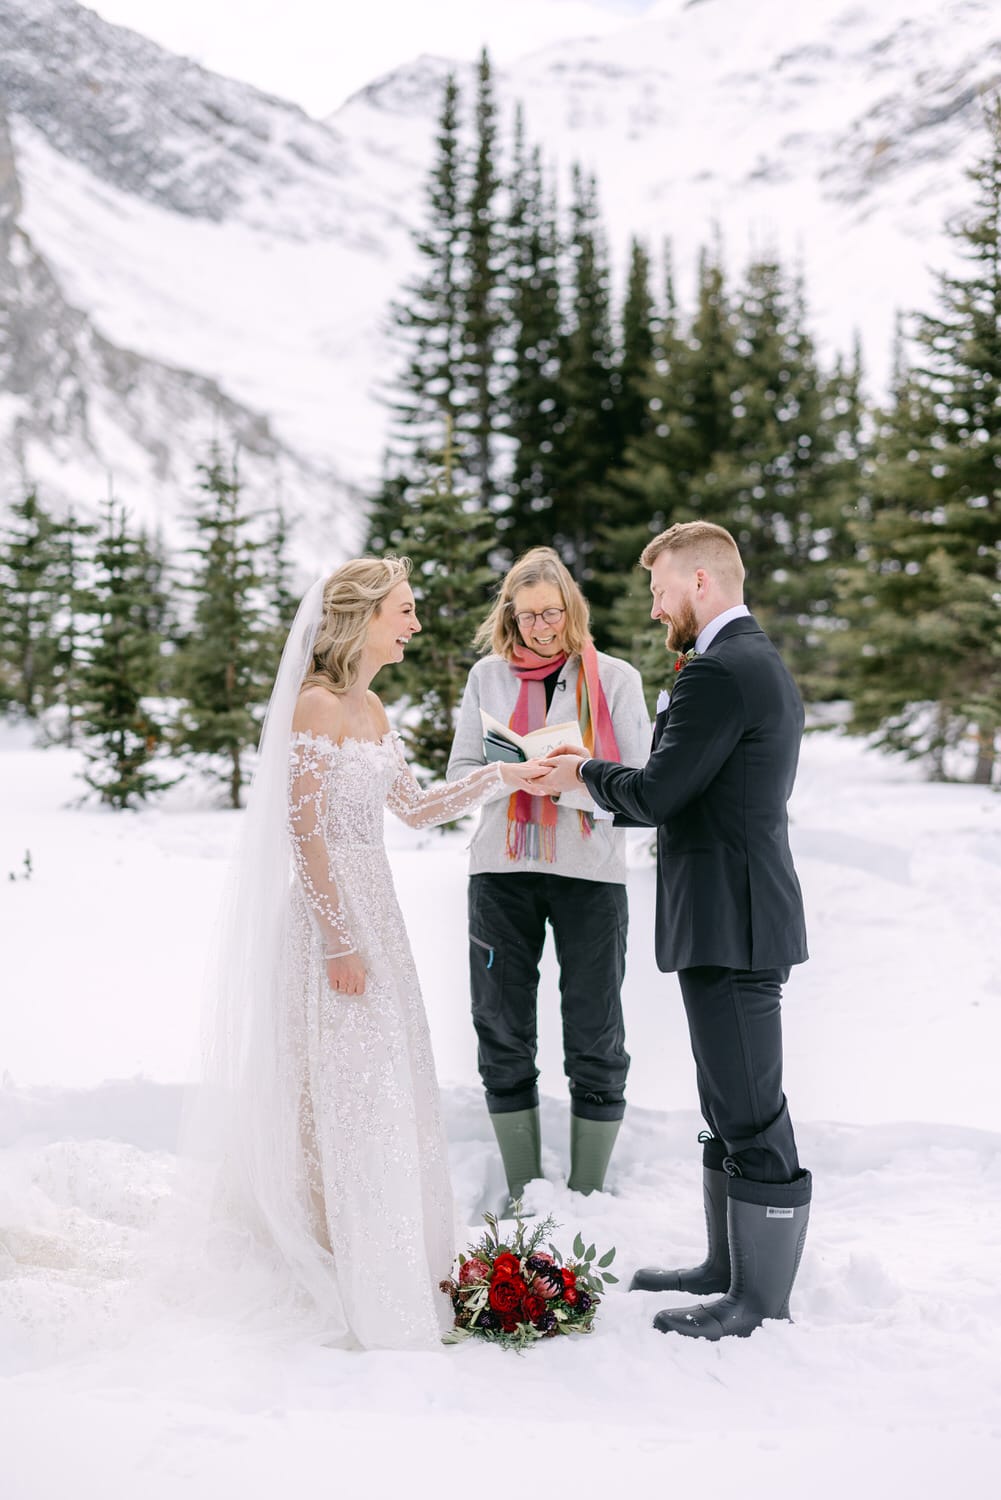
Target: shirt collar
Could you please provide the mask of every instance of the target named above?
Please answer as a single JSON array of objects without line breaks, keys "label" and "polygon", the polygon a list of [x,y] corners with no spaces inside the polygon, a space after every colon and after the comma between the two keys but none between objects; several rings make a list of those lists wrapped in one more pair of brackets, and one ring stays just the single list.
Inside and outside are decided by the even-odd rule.
[{"label": "shirt collar", "polygon": [[704,626],[696,639],[695,648],[697,654],[703,654],[725,625],[736,619],[749,616],[751,610],[744,604],[739,604],[722,612]]}]

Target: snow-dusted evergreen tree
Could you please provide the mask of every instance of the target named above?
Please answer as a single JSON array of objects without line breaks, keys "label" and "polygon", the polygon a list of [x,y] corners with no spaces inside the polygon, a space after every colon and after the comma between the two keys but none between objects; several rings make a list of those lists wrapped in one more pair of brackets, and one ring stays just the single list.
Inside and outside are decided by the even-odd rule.
[{"label": "snow-dusted evergreen tree", "polygon": [[0,700],[16,704],[31,718],[54,701],[56,685],[56,665],[59,654],[59,589],[58,576],[60,557],[58,521],[41,502],[35,489],[10,507],[10,519],[0,535]]},{"label": "snow-dusted evergreen tree", "polygon": [[173,735],[175,749],[188,756],[205,757],[211,769],[227,783],[230,806],[239,808],[244,779],[244,756],[258,740],[260,711],[266,702],[274,672],[274,626],[268,610],[260,559],[259,518],[245,508],[235,462],[227,467],[216,450],[207,464],[199,465],[201,501],[195,512],[194,577],[188,586],[193,602],[191,622],[179,645],[176,676],[178,691],[184,701]]},{"label": "snow-dusted evergreen tree", "polygon": [[501,278],[505,257],[504,229],[498,203],[501,185],[497,164],[497,125],[491,66],[485,49],[478,62],[474,125],[473,157],[469,174],[468,191],[460,213],[464,231],[461,243],[461,358],[455,432],[456,446],[480,503],[489,503],[494,493],[496,435],[503,422],[498,355],[505,310],[505,292]]},{"label": "snow-dusted evergreen tree", "polygon": [[265,539],[262,568],[268,612],[272,623],[272,657],[276,673],[287,635],[298,607],[298,593],[293,584],[293,568],[289,552],[289,540],[293,527],[284,508],[280,504],[275,511],[270,528]]},{"label": "snow-dusted evergreen tree", "polygon": [[456,489],[453,436],[448,430],[444,449],[434,467],[405,496],[397,535],[398,551],[413,560],[411,583],[424,630],[411,641],[404,664],[396,674],[416,713],[407,716],[404,734],[416,762],[436,779],[443,779],[454,734],[456,714],[468,670],[477,657],[471,639],[484,614],[496,575],[488,560],[493,540],[493,519],[472,494]]},{"label": "snow-dusted evergreen tree", "polygon": [[511,505],[497,518],[501,534],[509,534],[511,553],[551,543],[550,511],[560,478],[556,441],[564,429],[560,379],[560,313],[559,232],[555,205],[546,183],[539,148],[527,152],[520,112],[516,122],[513,171],[511,176],[506,275],[509,286],[510,357],[505,392],[506,435],[510,452],[510,471],[505,488]]},{"label": "snow-dusted evergreen tree", "polygon": [[734,419],[732,393],[736,383],[736,325],[719,251],[702,251],[698,262],[695,310],[687,321],[679,314],[674,301],[673,276],[668,272],[666,308],[656,335],[652,373],[645,388],[650,423],[627,445],[622,472],[615,480],[632,490],[637,515],[648,515],[647,530],[651,535],[680,520],[720,519],[712,513],[716,504],[715,481],[709,476],[719,455],[727,451],[732,443]]},{"label": "snow-dusted evergreen tree", "polygon": [[150,764],[160,744],[161,732],[146,700],[154,677],[159,645],[158,637],[148,629],[145,613],[147,602],[145,561],[139,537],[129,529],[124,509],[113,497],[106,502],[93,559],[93,577],[87,602],[92,618],[81,652],[78,721],[87,762],[84,779],[108,805],[120,809],[134,805],[170,783]]},{"label": "snow-dusted evergreen tree", "polygon": [[398,522],[401,501],[412,476],[425,470],[444,424],[455,424],[463,347],[462,259],[465,245],[463,148],[460,122],[461,96],[456,77],[450,73],[445,82],[436,138],[436,155],[428,178],[425,219],[415,241],[419,262],[417,274],[404,286],[404,296],[391,306],[391,331],[401,362],[389,399],[392,414],[391,435],[383,461],[383,480],[369,510],[367,549],[375,553],[385,551]]},{"label": "snow-dusted evergreen tree", "polygon": [[99,529],[92,523],[81,522],[72,508],[58,525],[54,540],[56,553],[53,578],[57,604],[56,624],[57,636],[54,664],[55,695],[65,710],[64,742],[69,745],[75,741],[75,717],[81,690],[82,653],[86,620],[93,606],[89,580],[93,568],[91,540]]},{"label": "snow-dusted evergreen tree", "polygon": [[747,598],[756,615],[795,672],[806,672],[822,639],[811,632],[811,620],[834,590],[828,566],[838,510],[832,492],[837,478],[835,408],[825,403],[826,376],[822,373],[807,328],[802,291],[775,258],[752,262],[737,298],[730,429],[725,447],[715,454],[701,490],[714,508],[710,518],[729,528],[739,544],[747,571]]},{"label": "snow-dusted evergreen tree", "polygon": [[574,167],[573,194],[567,250],[569,257],[566,324],[561,338],[560,377],[561,430],[556,440],[556,490],[550,514],[550,539],[585,590],[593,571],[592,557],[596,544],[595,523],[608,499],[608,473],[620,457],[616,396],[618,388],[613,338],[607,255],[598,213],[596,180]]},{"label": "snow-dusted evergreen tree", "polygon": [[970,748],[973,780],[989,784],[996,769],[1001,728],[1001,101],[994,99],[985,114],[989,145],[983,160],[968,173],[974,186],[975,206],[952,230],[965,270],[938,277],[938,311],[912,320],[911,369],[900,368],[893,402],[878,436],[871,511],[860,528],[861,563],[848,577],[852,631],[845,641],[844,659],[857,728],[876,732],[881,743],[929,760],[936,775],[946,770],[945,751],[960,743]]}]

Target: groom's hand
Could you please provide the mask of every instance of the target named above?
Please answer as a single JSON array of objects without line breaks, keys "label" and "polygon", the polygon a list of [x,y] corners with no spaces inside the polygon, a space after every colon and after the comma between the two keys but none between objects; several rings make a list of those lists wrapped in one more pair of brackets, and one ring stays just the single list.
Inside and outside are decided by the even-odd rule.
[{"label": "groom's hand", "polygon": [[559,746],[539,762],[543,773],[534,785],[542,792],[551,795],[557,795],[570,790],[578,785],[577,767],[581,760],[587,758],[587,751],[573,746]]}]

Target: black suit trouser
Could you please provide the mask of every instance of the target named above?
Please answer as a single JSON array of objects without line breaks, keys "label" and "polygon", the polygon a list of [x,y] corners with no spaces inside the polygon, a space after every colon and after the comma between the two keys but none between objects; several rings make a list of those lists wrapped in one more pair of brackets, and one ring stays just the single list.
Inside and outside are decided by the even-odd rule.
[{"label": "black suit trouser", "polygon": [[788,977],[789,969],[740,970],[718,967],[694,967],[678,971],[696,1066],[701,1111],[715,1139],[706,1147],[705,1164],[727,1169],[752,1181],[790,1183],[800,1172],[795,1140],[782,1085],[781,986]]}]

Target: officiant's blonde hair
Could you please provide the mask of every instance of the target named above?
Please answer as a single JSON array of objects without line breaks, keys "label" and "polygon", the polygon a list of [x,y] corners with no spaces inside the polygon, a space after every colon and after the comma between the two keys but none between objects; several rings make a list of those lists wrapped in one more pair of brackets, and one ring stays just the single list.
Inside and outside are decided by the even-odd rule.
[{"label": "officiant's blonde hair", "polygon": [[523,554],[512,566],[502,581],[492,609],[474,635],[474,644],[481,653],[491,652],[508,661],[512,660],[516,648],[524,646],[514,615],[513,600],[518,591],[544,583],[552,584],[560,593],[566,613],[564,629],[565,648],[568,654],[579,653],[591,642],[589,606],[580,589],[554,549],[547,547],[536,547]]},{"label": "officiant's blonde hair", "polygon": [[343,564],[326,579],[323,590],[323,614],[314,645],[312,669],[303,680],[303,687],[318,685],[337,693],[344,693],[357,681],[361,656],[370,622],[379,612],[383,602],[393,589],[410,577],[412,566],[410,558],[388,556],[380,558],[361,557]]}]

